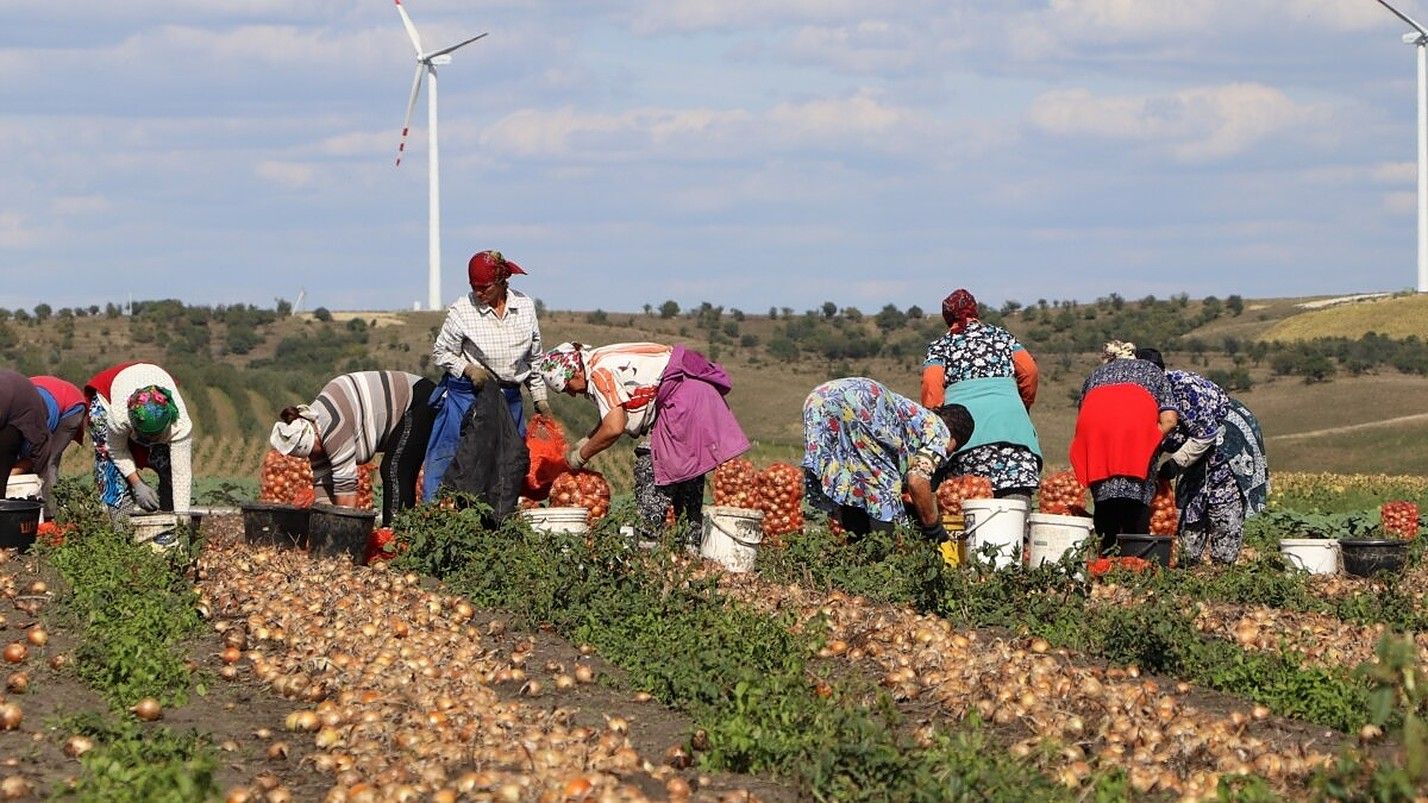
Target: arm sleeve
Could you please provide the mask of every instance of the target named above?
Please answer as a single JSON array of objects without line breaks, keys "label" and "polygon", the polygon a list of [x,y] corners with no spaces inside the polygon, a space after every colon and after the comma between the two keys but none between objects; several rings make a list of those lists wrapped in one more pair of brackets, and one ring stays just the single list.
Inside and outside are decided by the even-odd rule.
[{"label": "arm sleeve", "polygon": [[1029,409],[1035,404],[1039,383],[1039,370],[1035,361],[1030,352],[1023,348],[1013,352],[1013,358],[1014,372],[1019,394],[1025,406]]},{"label": "arm sleeve", "polygon": [[463,349],[464,335],[460,328],[455,309],[450,308],[431,350],[433,363],[451,376],[458,378],[462,376],[469,362],[464,356]]},{"label": "arm sleeve", "polygon": [[117,418],[113,406],[107,409],[108,422],[107,445],[110,458],[122,477],[126,477],[138,471],[128,444],[132,434],[126,418]]},{"label": "arm sleeve", "polygon": [[1213,447],[1216,441],[1214,438],[1192,438],[1187,439],[1185,443],[1175,452],[1170,456],[1173,461],[1183,468],[1188,467]]},{"label": "arm sleeve", "polygon": [[547,400],[547,388],[539,371],[535,369],[544,353],[538,319],[537,321],[533,315],[533,326],[531,352],[532,369],[527,377],[526,384],[534,403]]},{"label": "arm sleeve", "polygon": [[943,365],[935,363],[931,363],[924,366],[922,373],[921,386],[921,404],[929,409],[935,409],[944,403],[945,395],[945,369]]},{"label": "arm sleeve", "polygon": [[185,437],[170,443],[170,466],[171,474],[170,481],[172,486],[174,510],[177,513],[185,513],[190,511],[192,504],[192,487],[193,483],[192,464],[192,438]]}]

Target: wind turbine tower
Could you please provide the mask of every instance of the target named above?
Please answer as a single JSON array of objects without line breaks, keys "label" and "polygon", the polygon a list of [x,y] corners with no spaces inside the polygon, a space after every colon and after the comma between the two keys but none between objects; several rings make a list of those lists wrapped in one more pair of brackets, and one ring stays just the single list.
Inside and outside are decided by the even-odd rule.
[{"label": "wind turbine tower", "polygon": [[1428,293],[1428,30],[1411,18],[1384,0],[1376,0],[1379,4],[1412,28],[1411,32],[1403,34],[1402,41],[1415,46],[1417,55],[1417,147],[1418,169],[1417,196],[1417,293]]},{"label": "wind turbine tower", "polygon": [[451,46],[431,51],[424,51],[418,31],[400,0],[395,0],[395,5],[416,53],[417,64],[400,139],[396,164],[400,166],[413,111],[424,80],[427,82],[429,203],[428,252],[428,308],[436,311],[442,308],[441,289],[440,212],[438,136],[438,100],[436,67],[452,63],[451,52],[487,36],[482,33]]}]

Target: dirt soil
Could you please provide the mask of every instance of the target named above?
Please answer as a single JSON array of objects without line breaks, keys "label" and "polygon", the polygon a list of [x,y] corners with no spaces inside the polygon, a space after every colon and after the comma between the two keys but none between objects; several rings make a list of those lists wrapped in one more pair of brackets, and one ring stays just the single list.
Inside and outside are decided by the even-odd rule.
[{"label": "dirt soil", "polygon": [[[49,631],[46,647],[29,646],[27,660],[6,670],[28,672],[29,686],[24,694],[5,694],[5,701],[21,705],[25,716],[19,728],[0,733],[0,779],[14,775],[24,778],[40,798],[64,791],[83,771],[79,761],[64,755],[62,748],[72,729],[57,727],[59,719],[86,713],[108,716],[129,716],[110,711],[105,701],[77,677],[72,664],[53,670],[47,662],[56,654],[72,658],[76,643],[71,626],[51,603],[63,584],[54,571],[33,555],[19,555],[0,563],[0,589],[14,588],[17,596],[0,601],[0,644],[25,641],[26,630],[39,621]],[[287,732],[283,725],[288,714],[310,705],[283,698],[251,677],[248,661],[239,661],[236,680],[220,679],[222,640],[217,632],[209,632],[190,645],[196,683],[187,705],[166,709],[160,721],[144,727],[167,727],[179,732],[196,731],[214,744],[220,761],[216,779],[220,790],[283,787],[297,800],[322,800],[334,782],[331,775],[317,771],[306,758],[312,750],[311,735]],[[535,646],[527,659],[528,675],[545,686],[540,696],[523,695],[521,682],[496,685],[500,697],[547,710],[561,708],[572,713],[572,724],[604,727],[609,716],[625,718],[632,746],[648,761],[659,763],[672,747],[686,746],[696,726],[689,717],[619,687],[620,670],[550,633],[508,629],[506,614],[479,610],[473,622],[494,637],[501,650],[510,651],[524,642]],[[705,774],[689,767],[681,773],[703,796],[746,789],[761,801],[797,800],[797,792],[773,779],[727,774]],[[590,666],[599,681],[556,691],[553,675],[572,672],[579,663]],[[205,535],[231,534],[242,531],[238,517],[211,517],[204,520]],[[642,773],[627,779],[641,784],[652,798],[665,797],[664,787]],[[43,594],[32,594],[29,586],[38,579],[48,586]],[[39,611],[32,615],[14,606],[39,603]]]}]

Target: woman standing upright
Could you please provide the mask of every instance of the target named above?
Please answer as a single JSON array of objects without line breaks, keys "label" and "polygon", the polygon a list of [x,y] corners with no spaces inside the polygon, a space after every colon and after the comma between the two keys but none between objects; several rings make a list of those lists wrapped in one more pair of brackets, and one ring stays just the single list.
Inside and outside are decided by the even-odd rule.
[{"label": "woman standing upright", "polygon": [[1115,545],[1115,535],[1148,533],[1151,501],[1156,487],[1151,466],[1163,437],[1178,424],[1177,405],[1164,371],[1148,361],[1136,359],[1134,344],[1113,340],[1104,347],[1101,366],[1092,371],[1083,385],[1069,458],[1080,483],[1090,488],[1093,499],[1095,528],[1102,536],[1103,549]]},{"label": "woman standing upright", "polygon": [[[1159,478],[1176,478],[1176,501],[1180,514],[1181,565],[1199,564],[1207,548],[1212,561],[1224,564],[1234,563],[1242,547],[1244,521],[1264,509],[1267,502],[1269,477],[1263,438],[1258,421],[1248,409],[1213,382],[1195,372],[1172,370],[1165,372],[1178,407],[1179,423],[1161,443],[1169,458],[1160,467]],[[1164,368],[1163,358],[1158,349],[1138,349],[1137,356]]]},{"label": "woman standing upright", "polygon": [[355,508],[358,488],[358,466],[372,460],[379,451],[383,454],[381,524],[387,527],[396,511],[414,506],[417,498],[416,480],[426,451],[435,413],[427,402],[436,386],[430,380],[401,371],[366,371],[341,375],[328,382],[311,404],[285,408],[270,433],[270,445],[284,454],[308,458],[312,467],[314,489],[319,500]]},{"label": "woman standing upright", "polygon": [[534,300],[508,286],[511,275],[527,272],[497,251],[481,251],[468,262],[468,279],[472,291],[452,304],[432,348],[433,361],[445,374],[430,401],[438,410],[425,460],[423,499],[432,500],[457,449],[462,422],[479,392],[501,392],[519,432],[525,435],[524,412],[520,388],[527,387],[537,413],[550,414],[545,384],[531,366],[542,355],[541,338]]},{"label": "woman standing upright", "polygon": [[1037,395],[1038,369],[1030,353],[1005,329],[979,321],[977,300],[965,289],[957,289],[942,302],[942,314],[949,331],[928,347],[922,375],[921,403],[932,410],[953,403],[967,407],[976,423],[975,435],[950,458],[950,473],[979,475],[990,479],[996,496],[1019,498],[1028,502],[1038,485],[1043,462],[1037,435],[1028,413]]}]

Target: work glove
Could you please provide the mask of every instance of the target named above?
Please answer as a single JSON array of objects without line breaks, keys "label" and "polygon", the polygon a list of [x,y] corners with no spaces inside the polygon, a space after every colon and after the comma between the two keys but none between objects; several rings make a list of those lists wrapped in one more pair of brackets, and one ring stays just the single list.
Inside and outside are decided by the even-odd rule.
[{"label": "work glove", "polygon": [[534,409],[537,415],[548,416],[552,414],[551,406],[547,400],[542,399],[534,401]]},{"label": "work glove", "polygon": [[483,366],[475,362],[470,362],[463,371],[463,376],[469,380],[478,390],[492,379],[492,374]]},{"label": "work glove", "polygon": [[140,481],[131,486],[131,491],[137,506],[147,512],[157,511],[161,504],[158,493],[144,482]]},{"label": "work glove", "polygon": [[587,460],[581,456],[581,451],[588,441],[588,438],[582,438],[570,449],[566,456],[566,462],[572,470],[579,470],[584,468],[587,464]]},{"label": "work glove", "polygon": [[1176,461],[1168,459],[1160,464],[1157,474],[1157,479],[1161,481],[1168,481],[1174,479],[1181,472],[1181,467]]},{"label": "work glove", "polygon": [[940,521],[936,521],[929,525],[920,525],[920,529],[923,537],[932,543],[937,544],[950,540],[950,536],[943,525]]}]

